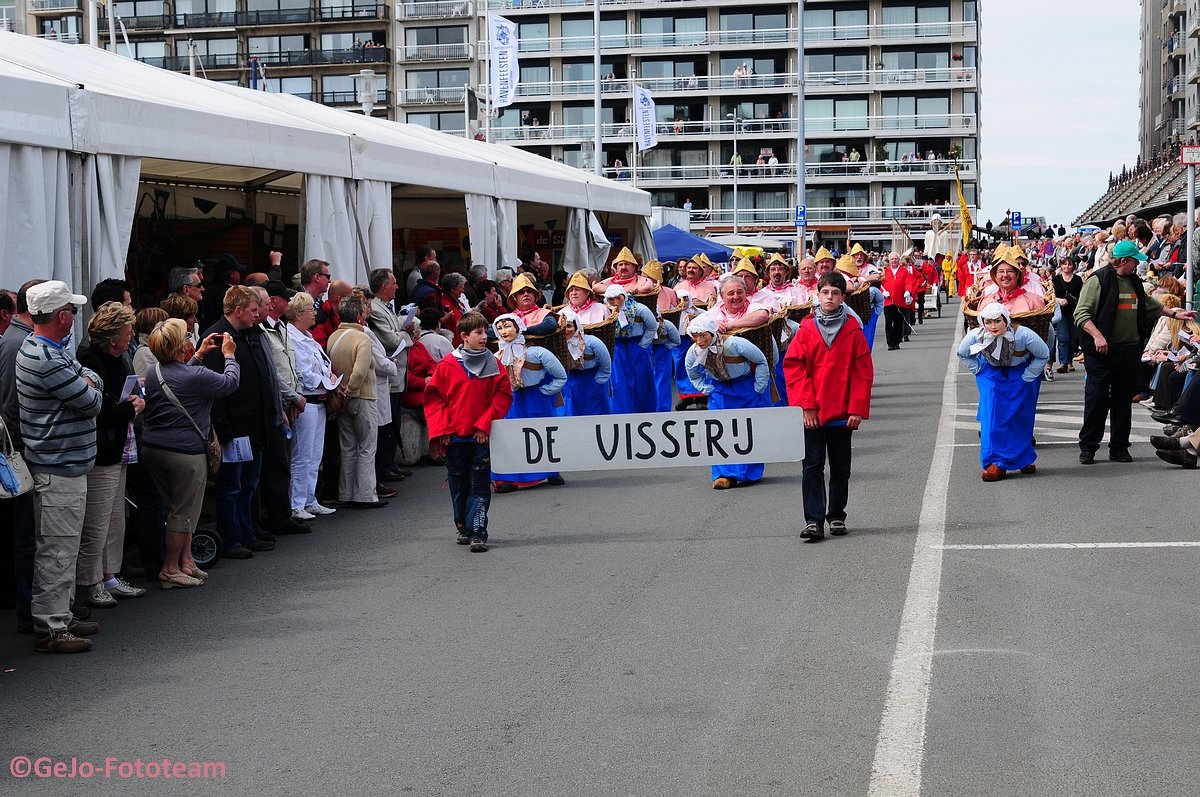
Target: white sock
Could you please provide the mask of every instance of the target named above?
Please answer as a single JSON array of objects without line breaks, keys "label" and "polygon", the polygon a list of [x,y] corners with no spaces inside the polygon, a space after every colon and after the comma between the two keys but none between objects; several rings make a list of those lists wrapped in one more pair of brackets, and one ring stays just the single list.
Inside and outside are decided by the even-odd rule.
[{"label": "white sock", "polygon": [[118,585],[118,580],[115,576],[103,582],[105,589],[110,589]]}]

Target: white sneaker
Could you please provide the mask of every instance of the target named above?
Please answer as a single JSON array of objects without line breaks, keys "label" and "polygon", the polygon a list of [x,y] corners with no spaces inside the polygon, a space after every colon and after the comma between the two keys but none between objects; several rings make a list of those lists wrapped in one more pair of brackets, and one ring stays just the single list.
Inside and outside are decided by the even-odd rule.
[{"label": "white sneaker", "polygon": [[293,520],[301,521],[314,520],[315,515],[303,509],[298,509],[293,511],[292,516]]},{"label": "white sneaker", "polygon": [[102,583],[98,583],[88,588],[86,599],[86,603],[90,606],[96,608],[109,608],[117,606],[117,602],[109,592],[104,587]]},{"label": "white sneaker", "polygon": [[337,510],[326,507],[318,503],[314,503],[305,507],[305,511],[314,515],[329,515],[334,514]]},{"label": "white sneaker", "polygon": [[1046,381],[1052,382],[1055,380],[1055,376],[1052,365],[1046,365],[1044,371]]},{"label": "white sneaker", "polygon": [[117,578],[115,586],[105,587],[106,591],[114,598],[121,599],[129,599],[142,597],[146,594],[146,590],[142,588],[133,586],[123,579]]}]

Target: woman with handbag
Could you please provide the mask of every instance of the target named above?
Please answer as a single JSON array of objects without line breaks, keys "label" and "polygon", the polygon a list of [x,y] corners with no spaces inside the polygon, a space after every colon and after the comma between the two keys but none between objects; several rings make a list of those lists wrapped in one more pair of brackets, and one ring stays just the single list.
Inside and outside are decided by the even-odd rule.
[{"label": "woman with handbag", "polygon": [[316,487],[324,446],[326,425],[330,400],[341,410],[341,397],[336,389],[330,390],[325,387],[333,381],[330,361],[321,346],[312,336],[310,331],[315,322],[315,305],[311,295],[302,291],[290,300],[287,308],[288,334],[295,356],[299,391],[306,399],[305,407],[293,423],[295,442],[291,465],[290,499],[293,516],[304,521],[319,515],[333,514],[336,510],[321,505],[316,499]]},{"label": "woman with handbag", "polygon": [[[218,333],[208,336],[197,351],[188,338],[185,321],[169,318],[151,333],[148,344],[157,361],[146,377],[146,409],[144,414],[143,453],[155,482],[167,506],[166,556],[159,577],[163,589],[200,586],[209,575],[197,567],[191,552],[191,540],[200,512],[207,478],[219,465],[219,446],[214,453],[210,416],[213,399],[230,395],[240,383],[240,368],[234,358],[236,344],[231,336]],[[212,372],[201,363],[201,358],[219,346],[226,364],[223,373]]]}]

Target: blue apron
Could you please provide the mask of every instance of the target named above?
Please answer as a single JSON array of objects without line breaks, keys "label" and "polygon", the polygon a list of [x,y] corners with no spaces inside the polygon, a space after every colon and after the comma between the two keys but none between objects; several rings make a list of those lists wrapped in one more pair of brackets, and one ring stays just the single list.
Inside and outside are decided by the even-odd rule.
[{"label": "blue apron", "polygon": [[[556,396],[547,396],[542,393],[539,386],[521,388],[513,391],[513,402],[505,418],[511,419],[556,417]],[[507,482],[522,486],[528,486],[539,483],[550,477],[560,475],[556,472],[538,472],[514,474],[505,474],[492,471],[492,480],[499,482]]]},{"label": "blue apron", "polygon": [[607,415],[612,413],[612,402],[609,393],[609,384],[597,384],[594,378],[595,369],[567,371],[567,383],[563,391],[564,406],[560,408],[559,415],[574,416]]},{"label": "blue apron", "polygon": [[983,366],[976,376],[979,393],[979,406],[977,414],[980,424],[980,459],[982,468],[994,464],[1005,470],[1017,470],[1034,463],[1037,457],[1033,442],[1036,408],[1040,387],[1040,378],[1028,383],[1020,378],[1027,364],[1004,367],[993,366],[979,355]]},{"label": "blue apron", "polygon": [[612,386],[613,412],[618,414],[655,412],[656,403],[653,365],[650,352],[640,346],[641,337],[622,339],[618,338],[615,342],[610,382]]},{"label": "blue apron", "polygon": [[[713,390],[709,397],[708,408],[712,410],[757,408],[769,406],[770,400],[768,395],[756,393],[754,389],[755,379],[753,372],[730,381],[712,380]],[[761,463],[752,464],[731,464],[711,466],[712,480],[722,477],[734,478],[741,482],[754,482],[762,479],[765,471],[765,465]]]}]

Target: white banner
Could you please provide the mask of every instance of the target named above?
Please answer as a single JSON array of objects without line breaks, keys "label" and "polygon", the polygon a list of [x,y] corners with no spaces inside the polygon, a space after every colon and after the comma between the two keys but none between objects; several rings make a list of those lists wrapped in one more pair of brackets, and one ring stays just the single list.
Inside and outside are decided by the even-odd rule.
[{"label": "white banner", "polygon": [[675,413],[654,413],[502,420],[493,423],[490,445],[493,470],[507,473],[554,471],[612,470],[730,464],[802,461],[804,454],[803,409],[786,407]]},{"label": "white banner", "polygon": [[635,135],[639,151],[649,150],[658,144],[655,105],[650,91],[635,84],[634,89],[635,121]]},{"label": "white banner", "polygon": [[518,55],[517,24],[506,18],[495,14],[488,14],[489,36],[489,95],[492,107],[496,108],[509,106],[514,102],[519,78]]}]

